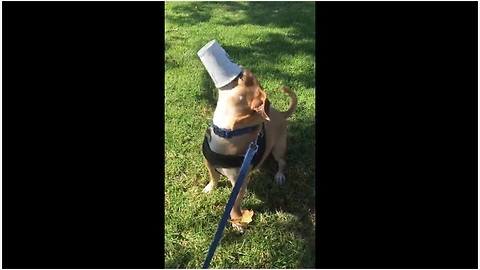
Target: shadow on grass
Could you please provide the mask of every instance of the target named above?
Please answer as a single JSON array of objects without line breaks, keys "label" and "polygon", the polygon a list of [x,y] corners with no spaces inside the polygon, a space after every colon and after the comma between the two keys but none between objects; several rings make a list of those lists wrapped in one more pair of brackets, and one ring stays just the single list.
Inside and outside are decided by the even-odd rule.
[{"label": "shadow on grass", "polygon": [[193,252],[187,251],[189,252],[184,253],[180,252],[176,253],[175,257],[173,259],[165,261],[165,268],[168,269],[184,269],[188,268],[188,264],[192,259],[194,257]]},{"label": "shadow on grass", "polygon": [[[263,78],[270,77],[281,78],[283,84],[295,91],[295,86],[311,89],[315,89],[315,74],[312,62],[312,69],[300,74],[291,74],[276,68],[277,64],[274,61],[285,55],[293,55],[301,53],[315,55],[315,45],[314,40],[301,42],[293,44],[280,34],[268,34],[265,41],[258,42],[247,48],[243,47],[222,45],[222,46],[236,62],[247,68],[256,75],[261,83]],[[206,101],[209,106],[213,109],[216,105],[217,91],[213,82],[206,70],[204,69],[202,79],[202,92],[196,96],[197,99]],[[274,89],[265,89],[267,92]],[[255,55],[251,56],[253,52]]]},{"label": "shadow on grass", "polygon": [[192,2],[187,5],[176,6],[172,10],[174,14],[188,14],[188,16],[175,16],[167,15],[166,19],[178,25],[191,25],[209,21],[214,16],[213,12],[217,9],[222,9],[222,12],[231,13],[242,13],[242,18],[235,20],[226,20],[221,23],[227,26],[236,26],[246,24],[250,24],[262,26],[271,26],[283,28],[295,27],[298,36],[315,38],[314,24],[315,26],[315,2],[251,2]]},{"label": "shadow on grass", "polygon": [[204,69],[202,73],[202,85],[201,92],[195,96],[197,100],[202,100],[206,101],[212,112],[213,112],[216,105],[218,94],[217,90],[218,91],[215,87],[214,83],[211,78],[207,71]]},{"label": "shadow on grass", "polygon": [[[165,48],[164,52],[165,62],[165,69],[171,69],[178,68],[180,67],[180,63],[172,56],[168,53],[167,52],[171,45],[169,42],[165,41]],[[175,39],[174,37],[173,39]]]},{"label": "shadow on grass", "polygon": [[[300,54],[309,55],[315,58],[315,2],[248,2],[244,3],[234,2],[193,2],[188,5],[173,7],[173,13],[188,13],[190,16],[167,16],[166,19],[178,25],[193,24],[209,21],[213,15],[212,11],[219,8],[227,12],[243,12],[242,18],[237,20],[226,20],[221,23],[228,26],[235,26],[247,24],[294,29],[289,31],[288,37],[277,33],[271,33],[262,37],[262,40],[256,42],[247,47],[229,46],[221,43],[223,47],[236,62],[252,71],[262,82],[262,78],[270,77],[281,78],[285,85],[290,87],[299,86],[306,88],[315,88],[315,76],[313,62],[311,70],[298,74],[292,74],[275,68],[282,56],[294,56]],[[202,78],[202,86],[203,92],[196,97],[206,101],[211,108],[215,108],[216,100],[216,89],[208,73],[204,70]],[[205,44],[197,44],[199,48]],[[252,40],[258,38],[252,35]]]},{"label": "shadow on grass", "polygon": [[262,77],[269,77],[282,78],[282,80],[287,86],[292,84],[306,88],[315,88],[315,74],[312,62],[312,69],[300,74],[293,75],[275,68],[278,64],[277,62],[282,56],[304,54],[315,56],[315,40],[291,42],[281,34],[272,33],[265,36],[265,40],[255,43],[251,46],[247,47],[230,46],[226,45],[222,46],[229,54],[234,59],[243,66],[247,68],[254,73],[261,82]]},{"label": "shadow on grass", "polygon": [[[254,193],[263,203],[252,205],[245,204],[244,207],[248,209],[252,209],[256,212],[269,212],[273,213],[280,211],[291,214],[298,217],[298,222],[284,225],[285,231],[293,232],[305,241],[306,245],[303,256],[300,260],[300,268],[315,268],[315,226],[310,216],[315,213],[315,123],[313,119],[312,121],[290,121],[289,125],[288,136],[287,164],[285,173],[286,177],[286,182],[282,185],[277,185],[273,178],[278,168],[276,161],[270,156],[251,180],[248,187],[248,192]],[[284,252],[289,250],[289,243],[279,243],[276,247],[278,256]]]}]

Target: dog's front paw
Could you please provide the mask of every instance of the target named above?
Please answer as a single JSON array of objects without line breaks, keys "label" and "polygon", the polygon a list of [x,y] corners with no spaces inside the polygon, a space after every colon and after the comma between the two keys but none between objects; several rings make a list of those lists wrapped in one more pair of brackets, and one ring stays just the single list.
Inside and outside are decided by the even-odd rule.
[{"label": "dog's front paw", "polygon": [[208,186],[207,184],[203,190],[204,193],[210,193],[213,189],[217,188],[215,187],[217,186],[211,183],[208,184]]},{"label": "dog's front paw", "polygon": [[238,233],[243,234],[245,232],[246,226],[244,225],[232,222],[233,223],[231,223],[234,230],[235,231]]},{"label": "dog's front paw", "polygon": [[277,172],[274,178],[278,185],[279,184],[283,184],[285,181],[285,175],[283,173]]}]

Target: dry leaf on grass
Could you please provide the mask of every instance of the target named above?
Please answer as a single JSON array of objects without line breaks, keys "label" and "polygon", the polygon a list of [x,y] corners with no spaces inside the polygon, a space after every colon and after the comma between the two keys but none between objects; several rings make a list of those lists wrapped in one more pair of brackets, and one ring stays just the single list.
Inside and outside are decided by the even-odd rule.
[{"label": "dry leaf on grass", "polygon": [[241,221],[248,224],[249,223],[252,221],[252,218],[254,214],[253,210],[249,211],[250,210],[246,210],[242,211],[242,216]]},{"label": "dry leaf on grass", "polygon": [[235,224],[236,225],[240,226],[245,227],[251,222],[252,222],[252,218],[254,214],[253,210],[249,211],[250,210],[242,210],[242,217],[234,219],[229,219],[228,221]]}]

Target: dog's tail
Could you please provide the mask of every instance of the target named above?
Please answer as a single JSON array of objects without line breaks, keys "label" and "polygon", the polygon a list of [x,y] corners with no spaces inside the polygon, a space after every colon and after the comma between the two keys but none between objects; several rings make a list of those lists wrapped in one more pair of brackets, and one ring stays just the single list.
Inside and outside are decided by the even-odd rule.
[{"label": "dog's tail", "polygon": [[295,110],[297,106],[297,97],[295,93],[290,89],[284,86],[283,85],[282,90],[290,96],[291,100],[290,107],[287,111],[283,112],[280,112],[283,116],[285,119],[291,116]]}]

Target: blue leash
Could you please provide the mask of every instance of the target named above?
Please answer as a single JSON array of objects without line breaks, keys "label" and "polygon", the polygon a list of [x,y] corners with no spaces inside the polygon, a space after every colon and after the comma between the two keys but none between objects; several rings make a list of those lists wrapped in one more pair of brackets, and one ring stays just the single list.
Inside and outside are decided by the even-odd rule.
[{"label": "blue leash", "polygon": [[206,269],[208,268],[217,246],[220,240],[228,218],[229,214],[233,207],[236,198],[243,183],[249,167],[254,155],[258,149],[257,141],[251,142],[248,149],[240,170],[239,175],[229,199],[216,233],[213,241],[211,245],[205,261],[203,265],[202,269]]}]

